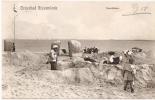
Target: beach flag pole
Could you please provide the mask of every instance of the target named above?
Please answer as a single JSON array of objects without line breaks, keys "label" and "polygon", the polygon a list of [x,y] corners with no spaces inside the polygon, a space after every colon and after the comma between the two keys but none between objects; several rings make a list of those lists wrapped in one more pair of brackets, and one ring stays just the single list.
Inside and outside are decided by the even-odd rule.
[{"label": "beach flag pole", "polygon": [[15,37],[16,27],[16,23],[15,25],[16,21],[15,23],[17,10],[15,8],[15,3],[14,5],[14,9],[13,7],[14,15],[14,42],[13,49],[14,47],[13,51],[15,52]]}]

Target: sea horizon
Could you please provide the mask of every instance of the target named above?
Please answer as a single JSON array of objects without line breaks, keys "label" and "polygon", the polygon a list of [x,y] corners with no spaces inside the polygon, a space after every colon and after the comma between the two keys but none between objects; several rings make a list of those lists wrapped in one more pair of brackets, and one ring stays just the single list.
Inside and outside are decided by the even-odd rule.
[{"label": "sea horizon", "polygon": [[[155,49],[155,40],[113,40],[115,39],[107,40],[103,40],[87,39],[40,39],[42,40],[38,39],[16,39],[15,41],[16,51],[20,51],[27,50],[34,52],[49,52],[51,43],[55,41],[56,40],[60,40],[61,42],[61,49],[68,49],[68,40],[76,40],[80,42],[82,46],[83,50],[86,46],[86,48],[95,47],[97,47],[99,50],[103,52],[104,51],[121,51],[133,48],[134,47],[136,47],[144,49],[146,51],[150,51],[148,50],[154,51]],[[12,38],[10,41],[14,41]],[[3,40],[7,40],[9,39],[5,39]]]}]

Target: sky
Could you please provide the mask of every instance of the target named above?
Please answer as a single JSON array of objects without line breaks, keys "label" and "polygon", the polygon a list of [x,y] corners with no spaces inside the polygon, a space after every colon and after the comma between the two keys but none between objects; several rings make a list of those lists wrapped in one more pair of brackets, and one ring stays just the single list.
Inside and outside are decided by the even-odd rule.
[{"label": "sky", "polygon": [[[24,2],[2,1],[2,30],[4,39],[9,39],[14,37],[14,21],[15,23],[15,38],[18,39],[84,39],[107,40],[111,39],[122,40],[155,40],[155,19],[154,21],[155,15],[155,2],[121,2],[91,1],[53,1],[49,2],[45,1],[39,2],[34,2],[30,1]],[[57,7],[57,10],[54,9],[50,10],[21,10],[21,6],[49,6],[53,6]],[[17,13],[13,13],[13,7],[14,3],[16,5],[16,9]],[[150,13],[148,14],[135,14],[136,13]],[[13,19],[16,15],[15,20]],[[135,15],[131,15],[134,13]],[[127,15],[129,16],[122,16]]]}]

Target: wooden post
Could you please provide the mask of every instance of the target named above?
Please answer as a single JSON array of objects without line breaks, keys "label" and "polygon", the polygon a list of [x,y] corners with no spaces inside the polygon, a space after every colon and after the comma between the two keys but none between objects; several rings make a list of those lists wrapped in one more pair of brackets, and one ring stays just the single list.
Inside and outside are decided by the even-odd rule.
[{"label": "wooden post", "polygon": [[72,49],[70,41],[68,41],[68,45],[69,55],[70,59],[72,56]]}]

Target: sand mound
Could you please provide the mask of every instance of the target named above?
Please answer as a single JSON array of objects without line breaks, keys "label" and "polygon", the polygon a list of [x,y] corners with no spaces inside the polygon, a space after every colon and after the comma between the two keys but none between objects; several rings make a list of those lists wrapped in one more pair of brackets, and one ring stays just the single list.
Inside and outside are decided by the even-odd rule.
[{"label": "sand mound", "polygon": [[81,83],[85,84],[92,83],[93,81],[93,77],[89,69],[87,68],[80,69],[76,68],[72,68],[68,69],[60,71],[55,71],[51,73],[51,72],[48,73],[44,76],[50,80],[54,80],[53,82],[59,81],[61,83],[74,83],[72,84]]},{"label": "sand mound", "polygon": [[[46,69],[48,65],[44,64],[42,64],[46,62],[46,56],[32,53],[33,52],[26,51],[24,52],[16,53],[12,54],[12,64],[15,66],[21,66],[26,68],[17,72],[17,74],[22,76],[25,75],[24,77],[27,77],[31,79],[36,78],[43,79],[48,80],[53,82],[68,83],[92,83],[99,82],[102,84],[106,83],[117,86],[118,85],[123,84],[123,80],[122,73],[123,65],[114,65],[99,63],[101,64],[93,63],[92,63],[88,61],[84,61],[83,58],[77,57],[72,58],[74,59],[66,60],[59,60],[58,63],[58,69],[60,70],[53,71]],[[145,64],[140,64],[136,65],[136,67],[137,72],[136,75],[136,82],[137,86],[146,87],[152,80],[153,82],[152,76],[154,75],[155,71],[155,69],[153,65]],[[42,67],[45,67],[43,71],[43,69]]]},{"label": "sand mound", "polygon": [[[136,79],[135,81],[137,85],[136,86],[144,87],[148,87],[147,86],[149,83],[154,81],[152,77],[155,72],[151,69],[155,66],[152,65],[144,64],[140,65],[134,65],[136,66],[136,70],[137,70],[135,75]],[[105,80],[110,81],[111,81],[115,84],[118,85],[123,83],[122,71],[123,67],[122,65],[103,65],[102,68],[103,76],[102,76]]]},{"label": "sand mound", "polygon": [[[29,51],[23,51],[25,52],[20,52],[12,54],[11,59],[12,59],[12,63],[15,67],[20,66],[23,68],[15,73],[17,74],[15,75],[28,79],[41,79],[50,80],[57,83],[57,82],[64,83],[87,83],[92,82],[93,78],[91,72],[90,70],[89,72],[89,68],[84,68],[87,62],[83,62],[85,61],[82,59],[62,60],[58,61],[58,70],[54,71],[49,70],[47,67],[51,65],[47,64],[43,64],[46,62],[47,58],[43,55],[35,54]],[[79,65],[80,62],[80,67]],[[82,67],[81,65],[82,63]],[[80,69],[81,68],[83,69]]]},{"label": "sand mound", "polygon": [[38,55],[33,53],[29,51],[23,51],[25,52],[21,52],[13,53],[11,57],[12,61],[12,64],[15,66],[20,66],[29,68],[36,69],[40,68],[41,64],[45,63],[47,61],[45,56],[41,55]]},{"label": "sand mound", "polygon": [[153,77],[154,72],[155,73],[152,69],[154,67],[155,67],[154,65],[142,64],[144,65],[138,65],[137,67],[136,80],[138,85],[141,86],[146,87],[148,84],[149,83],[154,81],[152,75]]},{"label": "sand mound", "polygon": [[25,79],[37,80],[41,80],[45,82],[57,83],[72,84],[86,84],[93,83],[94,77],[93,77],[91,72],[89,68],[68,68],[70,69],[58,70],[40,70],[36,71],[32,70],[23,70],[16,72],[16,76],[19,76]]},{"label": "sand mound", "polygon": [[[123,84],[123,79],[122,75],[123,67],[125,66],[121,65],[116,65],[104,64],[100,63],[99,65],[94,63],[90,63],[80,60],[82,61],[78,60],[75,60],[74,64],[76,65],[74,66],[79,66],[77,67],[81,69],[82,72],[83,68],[82,67],[86,68],[85,67],[89,68],[89,73],[92,74],[92,75],[96,81],[100,81],[99,82],[104,84],[105,83],[110,83],[112,85],[119,86],[117,85]],[[152,77],[155,73],[154,69],[154,65],[150,64],[140,64],[138,65],[134,65],[136,68],[136,72],[135,76],[136,78],[135,83],[136,81],[137,86],[142,87],[147,87],[147,86],[149,83],[154,81]],[[89,80],[91,80],[90,78]]]},{"label": "sand mound", "polygon": [[134,57],[135,63],[136,64],[151,64],[155,63],[154,59],[155,61],[155,58],[152,53],[151,51],[147,51],[149,52],[145,52],[135,53],[133,57]]}]

